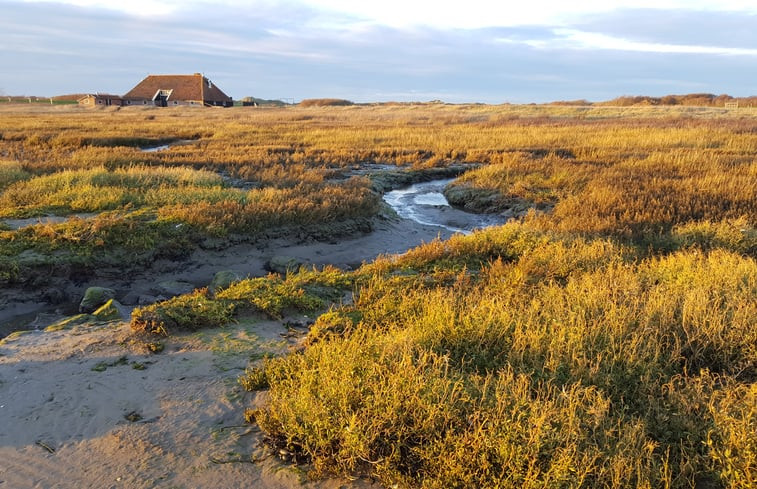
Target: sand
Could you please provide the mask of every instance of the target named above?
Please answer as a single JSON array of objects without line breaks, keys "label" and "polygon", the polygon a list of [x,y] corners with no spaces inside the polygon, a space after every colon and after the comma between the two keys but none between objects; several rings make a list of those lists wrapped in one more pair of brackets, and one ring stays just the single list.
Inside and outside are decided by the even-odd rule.
[{"label": "sand", "polygon": [[165,351],[153,355],[132,342],[128,324],[122,322],[81,326],[64,332],[33,332],[5,339],[0,348],[0,487],[7,488],[279,488],[305,487],[318,488],[352,488],[379,487],[366,480],[351,481],[338,479],[308,482],[307,467],[287,466],[268,451],[258,428],[243,422],[244,408],[260,405],[266,393],[247,393],[236,382],[251,360],[266,352],[283,354],[303,336],[290,334],[281,322],[249,318],[227,328],[180,335],[165,340]]}]

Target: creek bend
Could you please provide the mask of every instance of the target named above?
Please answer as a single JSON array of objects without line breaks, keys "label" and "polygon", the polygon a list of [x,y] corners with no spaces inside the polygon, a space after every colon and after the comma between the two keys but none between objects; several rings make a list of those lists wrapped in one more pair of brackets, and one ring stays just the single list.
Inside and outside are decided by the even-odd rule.
[{"label": "creek bend", "polygon": [[384,195],[384,201],[402,218],[411,220],[422,225],[439,227],[454,233],[470,234],[476,229],[504,224],[507,219],[501,215],[493,214],[476,214],[463,211],[452,207],[442,193],[445,187],[455,179],[441,179],[414,184],[404,188],[390,191]]}]

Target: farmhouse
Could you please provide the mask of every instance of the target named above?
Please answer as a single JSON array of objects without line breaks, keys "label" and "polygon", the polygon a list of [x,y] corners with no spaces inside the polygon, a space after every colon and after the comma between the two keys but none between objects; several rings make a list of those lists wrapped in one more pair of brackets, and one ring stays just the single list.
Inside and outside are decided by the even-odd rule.
[{"label": "farmhouse", "polygon": [[192,75],[149,75],[122,97],[124,105],[154,105],[162,107],[185,105],[196,106],[212,106],[229,107],[233,106],[233,100],[199,72]]}]

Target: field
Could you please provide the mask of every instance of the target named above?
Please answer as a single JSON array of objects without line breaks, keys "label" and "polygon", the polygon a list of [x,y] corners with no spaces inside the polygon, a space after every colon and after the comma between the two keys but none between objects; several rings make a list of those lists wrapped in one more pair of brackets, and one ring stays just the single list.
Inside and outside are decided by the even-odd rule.
[{"label": "field", "polygon": [[[70,107],[0,108],[0,247],[0,282],[9,303],[23,296],[49,299],[49,287],[144,270],[157,260],[186,261],[196,250],[284,240],[335,241],[372,230],[387,213],[380,194],[408,183],[456,175],[444,193],[452,204],[476,212],[495,212],[514,217],[508,224],[447,240],[433,240],[400,256],[386,255],[351,271],[326,266],[246,278],[215,292],[204,289],[134,309],[130,324],[136,338],[148,338],[225,325],[254,314],[281,321],[301,313],[318,316],[299,349],[252,363],[239,382],[250,391],[267,390],[267,403],[245,412],[287,460],[306,464],[311,476],[369,476],[388,486],[436,488],[459,487],[648,487],[749,488],[757,481],[757,110],[682,107],[471,106],[398,105],[209,110],[86,110]],[[177,143],[165,151],[145,152],[140,148]]]}]

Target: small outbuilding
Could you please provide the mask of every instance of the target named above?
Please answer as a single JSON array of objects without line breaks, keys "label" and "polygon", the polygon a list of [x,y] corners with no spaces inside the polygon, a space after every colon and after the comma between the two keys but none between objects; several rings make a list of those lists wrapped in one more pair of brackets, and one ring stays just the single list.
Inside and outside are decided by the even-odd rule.
[{"label": "small outbuilding", "polygon": [[163,107],[186,105],[191,106],[208,106],[233,107],[233,100],[218,87],[200,73],[189,75],[149,75],[122,97],[124,106],[152,105]]},{"label": "small outbuilding", "polygon": [[121,96],[109,94],[96,93],[94,94],[87,94],[77,100],[80,105],[88,107],[105,106],[119,106],[123,105],[123,100]]}]

